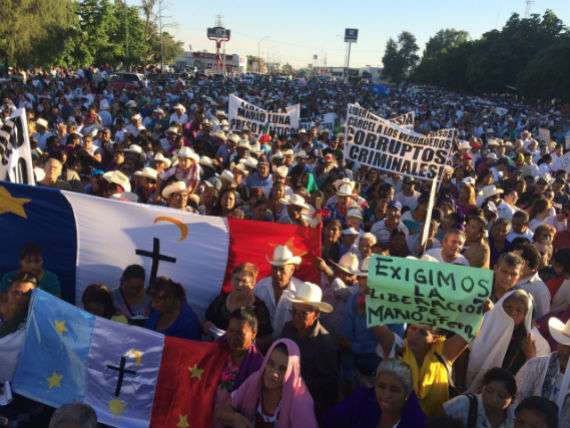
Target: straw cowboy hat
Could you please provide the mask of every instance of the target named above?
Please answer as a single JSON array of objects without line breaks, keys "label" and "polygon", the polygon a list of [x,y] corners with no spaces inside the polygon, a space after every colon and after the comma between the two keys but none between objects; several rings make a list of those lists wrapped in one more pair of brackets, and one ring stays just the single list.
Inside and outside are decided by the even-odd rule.
[{"label": "straw cowboy hat", "polygon": [[359,261],[357,255],[353,253],[345,253],[340,259],[338,264],[331,260],[331,263],[343,271],[350,274],[357,275],[365,275],[368,273],[359,271]]},{"label": "straw cowboy hat", "polygon": [[114,171],[109,171],[103,174],[103,178],[110,183],[116,184],[122,187],[124,192],[131,192],[131,186],[128,177],[123,173],[117,170],[112,170]]},{"label": "straw cowboy hat", "polygon": [[171,163],[170,159],[166,158],[162,153],[158,153],[154,156],[153,161],[156,162],[160,162],[164,163],[166,168],[169,168],[171,164]]},{"label": "straw cowboy hat", "polygon": [[309,282],[303,282],[298,286],[294,296],[286,296],[291,302],[310,305],[320,312],[329,313],[333,311],[333,307],[329,304],[321,301],[322,297],[322,292],[321,288],[317,285]]},{"label": "straw cowboy hat", "polygon": [[182,181],[177,181],[165,187],[162,192],[162,196],[166,199],[169,199],[172,194],[184,191],[187,189],[186,183]]},{"label": "straw cowboy hat", "polygon": [[287,246],[277,246],[274,250],[272,258],[270,260],[266,254],[266,260],[273,266],[295,265],[299,265],[302,260],[300,256],[294,256]]},{"label": "straw cowboy hat", "polygon": [[222,179],[229,181],[232,184],[237,184],[234,174],[230,171],[226,169],[227,170],[223,170],[219,177]]},{"label": "straw cowboy hat", "polygon": [[483,187],[480,193],[480,197],[484,200],[493,196],[499,195],[504,193],[503,189],[499,189],[494,185],[489,185]]},{"label": "straw cowboy hat", "polygon": [[570,346],[570,320],[564,323],[558,318],[553,317],[549,319],[548,325],[550,333],[554,340],[563,345]]},{"label": "straw cowboy hat", "polygon": [[36,120],[36,127],[39,126],[43,127],[47,129],[48,127],[48,123],[46,119],[40,118]]},{"label": "straw cowboy hat", "polygon": [[293,194],[289,196],[283,198],[278,201],[285,205],[297,206],[302,208],[302,213],[306,213],[310,212],[311,208],[305,201],[305,199],[301,196],[297,194]]},{"label": "straw cowboy hat", "polygon": [[148,167],[144,167],[143,169],[135,172],[134,175],[135,176],[143,177],[148,178],[152,180],[156,180],[157,178],[157,172],[154,168]]},{"label": "straw cowboy hat", "polygon": [[186,112],[186,108],[181,104],[180,103],[176,104],[173,108],[175,110],[181,110],[183,113]]},{"label": "straw cowboy hat", "polygon": [[353,187],[349,184],[343,184],[341,185],[340,185],[336,193],[337,196],[344,196],[351,197],[353,194]]},{"label": "straw cowboy hat", "polygon": [[195,162],[199,162],[200,160],[199,156],[191,149],[189,147],[185,146],[179,150],[177,155],[178,157],[189,158],[193,159]]},{"label": "straw cowboy hat", "polygon": [[283,165],[278,167],[274,166],[273,169],[274,174],[280,177],[281,178],[286,178],[289,172],[289,168],[285,165]]}]

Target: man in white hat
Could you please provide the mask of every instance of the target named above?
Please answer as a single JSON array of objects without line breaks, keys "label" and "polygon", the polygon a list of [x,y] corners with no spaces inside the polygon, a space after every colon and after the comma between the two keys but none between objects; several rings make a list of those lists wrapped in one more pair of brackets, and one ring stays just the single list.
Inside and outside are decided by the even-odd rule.
[{"label": "man in white hat", "polygon": [[134,191],[139,197],[139,202],[144,203],[153,203],[155,199],[156,189],[157,171],[150,167],[145,167],[141,170],[137,171],[132,175],[134,175],[135,187]]},{"label": "man in white hat", "polygon": [[138,137],[141,131],[145,130],[146,129],[142,124],[142,117],[140,113],[135,113],[137,114],[132,115],[130,119],[130,123],[126,126],[125,130],[134,136],[134,137]]},{"label": "man in white hat", "polygon": [[256,285],[254,289],[254,295],[264,301],[269,311],[273,329],[273,339],[280,337],[281,332],[286,322],[291,320],[291,315],[290,310],[293,303],[285,296],[290,296],[294,295],[302,282],[301,280],[293,276],[296,268],[302,261],[301,257],[295,256],[287,246],[276,246],[271,260],[266,257],[271,266],[271,275],[260,280]]},{"label": "man in white hat", "polygon": [[570,356],[570,320],[565,323],[552,316],[548,324],[550,334],[556,343],[556,351],[546,356],[538,356],[527,361],[521,368],[516,375],[518,387],[517,394],[517,403],[530,396],[539,396],[558,403],[561,427],[570,427],[570,401],[568,385],[570,374],[567,370]]},{"label": "man in white hat", "polygon": [[301,373],[315,402],[315,413],[318,419],[323,411],[337,402],[339,373],[337,359],[337,348],[336,343],[330,334],[322,325],[319,320],[320,313],[329,313],[333,311],[333,307],[329,304],[321,301],[322,293],[320,286],[307,282],[300,284],[294,296],[288,297],[292,304],[292,320],[286,323],[280,337],[291,339],[298,345],[301,356]]},{"label": "man in white hat", "polygon": [[310,225],[309,224],[305,217],[302,215],[311,212],[311,207],[306,203],[304,198],[297,194],[293,194],[280,200],[282,204],[286,205],[286,210],[279,219],[279,223],[289,224],[293,224],[306,227]]},{"label": "man in white hat", "polygon": [[162,192],[162,197],[166,200],[168,207],[187,211],[194,211],[191,207],[187,206],[189,193],[186,187],[186,184],[182,181],[178,181],[173,183],[172,183],[165,187]]},{"label": "man in white hat", "polygon": [[178,103],[173,108],[174,112],[170,115],[169,124],[171,124],[174,122],[178,122],[184,125],[188,122],[188,116],[186,113],[186,109],[182,104]]},{"label": "man in white hat", "polygon": [[40,118],[35,122],[36,132],[31,136],[36,139],[38,143],[38,147],[42,150],[47,150],[47,139],[53,135],[48,129],[48,123],[46,119]]},{"label": "man in white hat", "polygon": [[340,220],[344,225],[346,222],[346,217],[349,210],[354,209],[360,210],[360,207],[353,197],[353,185],[346,183],[342,183],[338,188],[336,194],[336,201],[330,199],[325,208],[329,213],[330,218],[334,218]]}]

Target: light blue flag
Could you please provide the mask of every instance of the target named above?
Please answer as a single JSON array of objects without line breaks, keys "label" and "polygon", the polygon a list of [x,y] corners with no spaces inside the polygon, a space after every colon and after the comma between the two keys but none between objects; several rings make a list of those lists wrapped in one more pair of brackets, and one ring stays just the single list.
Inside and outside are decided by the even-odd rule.
[{"label": "light blue flag", "polygon": [[37,288],[32,293],[29,314],[26,327],[26,336],[12,384],[14,391],[31,399],[56,407],[73,401],[84,402],[87,386],[87,361],[95,317],[80,309]]}]

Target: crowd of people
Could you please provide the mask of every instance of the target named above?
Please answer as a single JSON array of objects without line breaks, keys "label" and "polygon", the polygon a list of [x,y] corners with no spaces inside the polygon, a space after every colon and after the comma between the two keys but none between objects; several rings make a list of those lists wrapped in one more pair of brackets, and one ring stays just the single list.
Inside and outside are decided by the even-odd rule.
[{"label": "crowd of people", "polygon": [[[294,275],[302,260],[286,246],[277,246],[269,259],[236,265],[231,276],[231,292],[219,294],[210,304],[202,321],[194,312],[179,278],[150,278],[142,265],[126,266],[116,284],[99,284],[96,277],[81,297],[83,308],[96,315],[191,340],[226,340],[229,350],[211,410],[216,426],[251,427],[413,427],[436,426],[495,427],[570,427],[570,403],[563,382],[570,354],[570,204],[569,167],[564,155],[570,147],[570,106],[540,101],[528,103],[509,97],[480,97],[431,88],[392,88],[390,95],[378,95],[370,86],[312,79],[272,81],[262,78],[253,81],[173,78],[130,89],[110,86],[104,77],[105,71],[92,68],[73,73],[56,68],[0,78],[0,119],[6,121],[15,109],[26,107],[36,184],[141,204],[157,204],[202,215],[251,219],[322,228],[322,255],[311,261],[321,274],[320,284],[305,282]],[[478,333],[472,342],[437,327],[410,323],[367,326],[364,312],[371,254],[407,257],[493,270],[493,286]],[[386,119],[414,110],[414,131],[426,134],[442,128],[455,128],[454,145],[439,182],[435,203],[427,222],[430,182],[349,162],[343,159],[347,103],[356,103]],[[43,267],[43,249],[31,242],[20,247],[19,265],[0,279],[0,338],[24,327],[30,291],[37,287],[60,297],[62,288],[56,275]],[[252,133],[248,126],[232,130],[227,110],[230,93],[271,111],[299,102],[303,121],[312,125],[289,136]],[[0,409],[0,414],[9,413],[9,426],[26,426],[17,412]],[[258,279],[258,263],[270,263],[272,275]],[[323,114],[335,115],[334,124],[323,126]],[[55,416],[74,418],[72,407]],[[77,411],[93,422],[86,408],[77,407]],[[539,139],[548,130],[548,140]]]}]

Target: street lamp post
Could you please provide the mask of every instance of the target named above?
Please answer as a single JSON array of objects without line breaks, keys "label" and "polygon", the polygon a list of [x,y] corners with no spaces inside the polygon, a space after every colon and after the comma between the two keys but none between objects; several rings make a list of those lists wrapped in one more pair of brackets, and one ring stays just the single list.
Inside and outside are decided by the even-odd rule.
[{"label": "street lamp post", "polygon": [[265,40],[269,39],[269,36],[265,36],[258,40],[258,72],[261,72],[261,49],[260,51],[261,42]]}]

